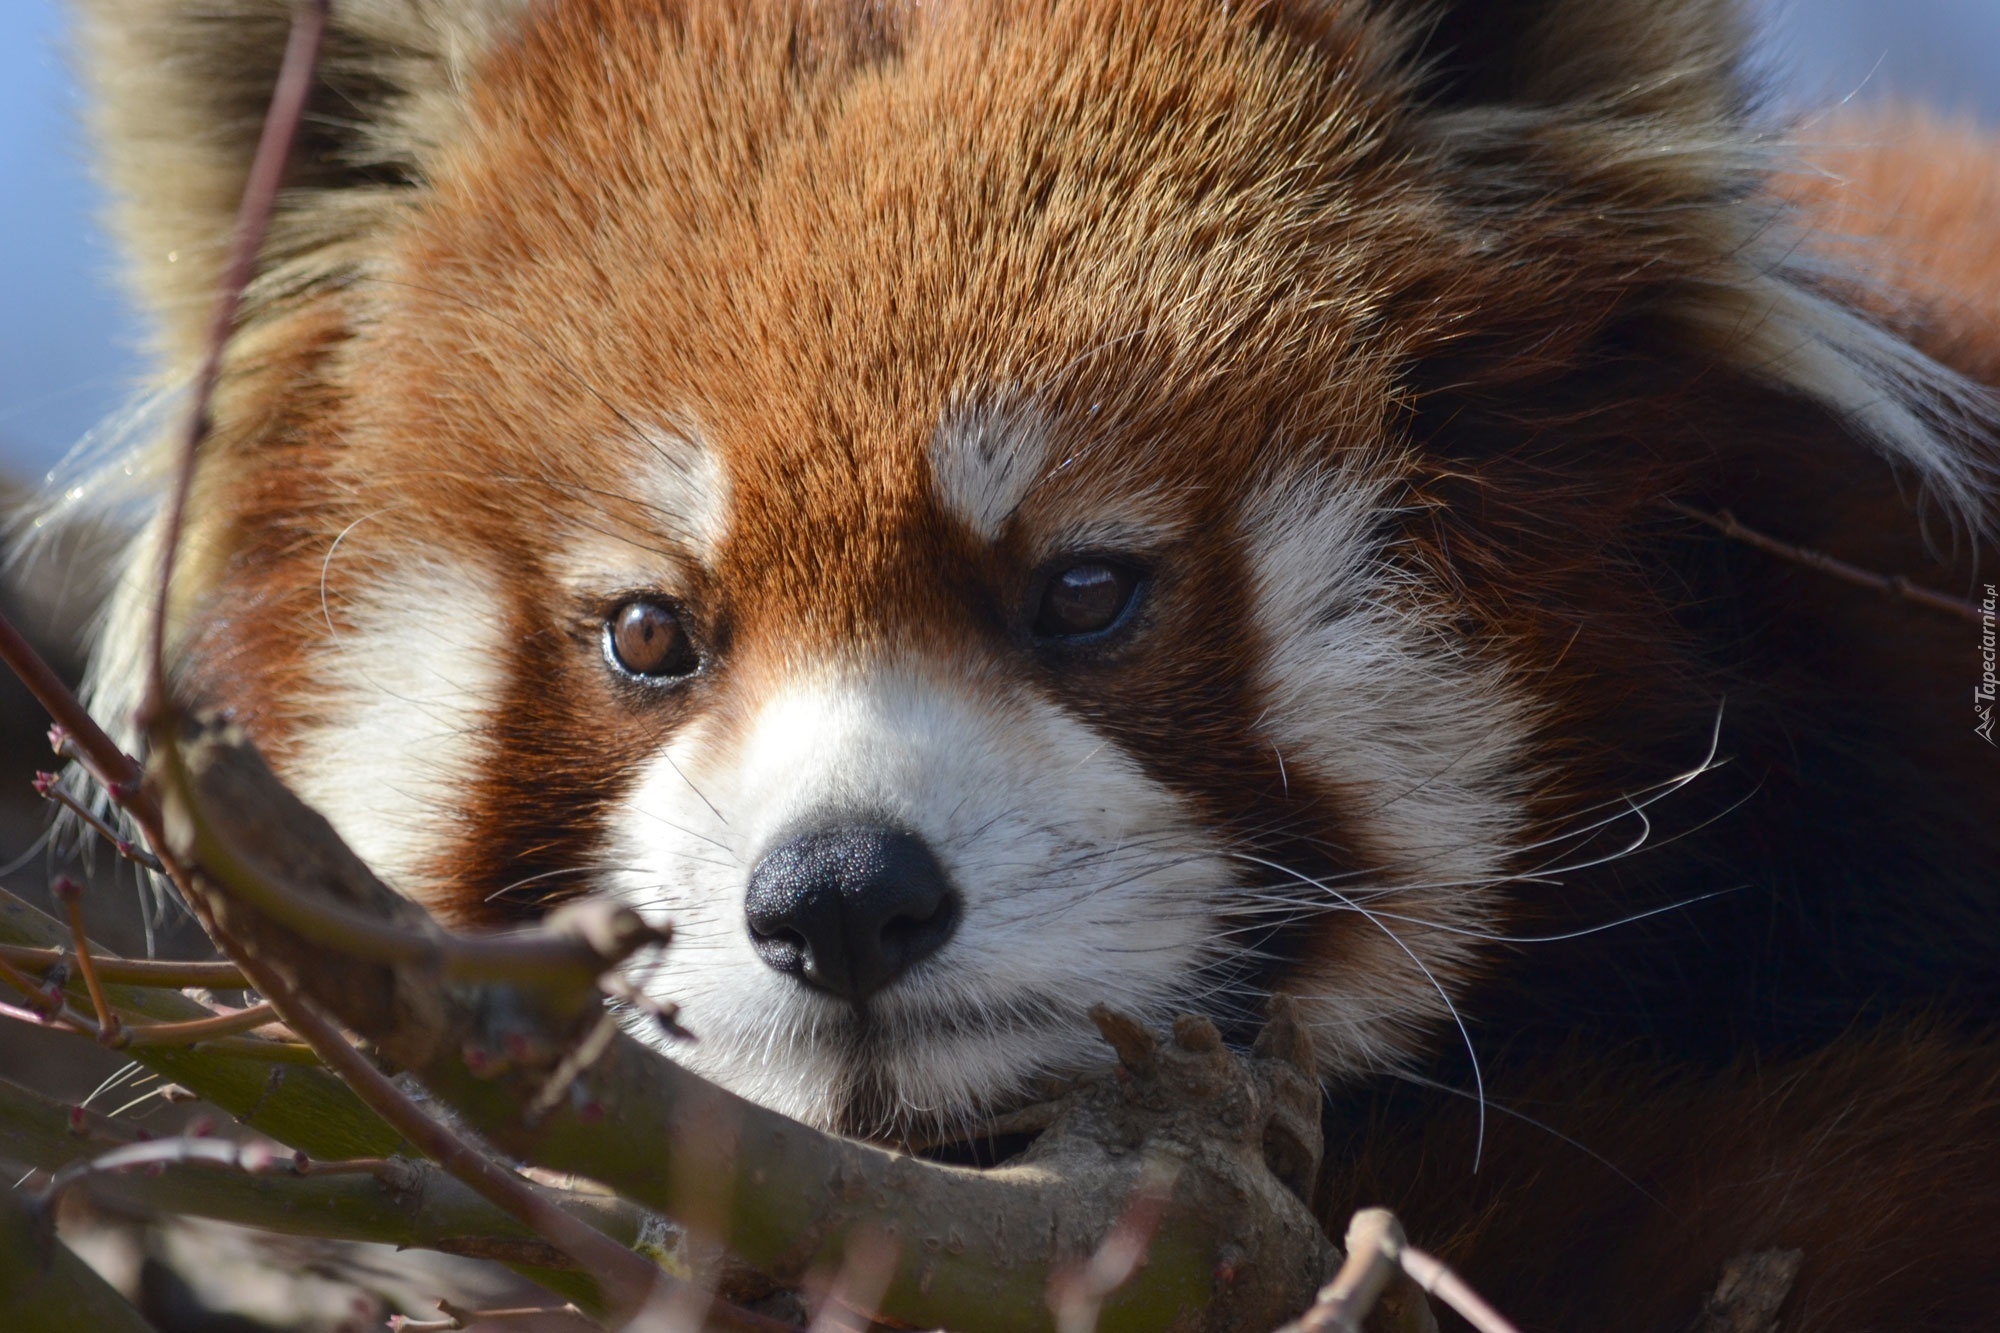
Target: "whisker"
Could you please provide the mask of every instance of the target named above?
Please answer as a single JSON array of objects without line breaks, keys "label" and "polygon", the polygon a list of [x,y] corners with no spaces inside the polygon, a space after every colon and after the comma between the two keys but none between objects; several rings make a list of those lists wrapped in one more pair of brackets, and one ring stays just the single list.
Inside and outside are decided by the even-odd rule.
[{"label": "whisker", "polygon": [[[1550,1125],[1503,1103],[1486,1101],[1482,1095],[1480,1102],[1482,1110],[1489,1105],[1496,1112],[1546,1133],[1560,1142],[1575,1149],[1603,1166],[1649,1201],[1664,1210],[1672,1212],[1666,1202],[1607,1157]],[[1470,1100],[1475,1095],[1462,1089],[1404,1070],[1385,1070],[1390,1077],[1427,1089]]]},{"label": "whisker", "polygon": [[1439,996],[1458,1030],[1468,1055],[1479,1096],[1479,1114],[1472,1171],[1476,1175],[1482,1158],[1486,1124],[1483,1074],[1469,1030],[1447,991],[1420,957],[1389,927],[1372,912],[1338,891],[1314,881],[1309,877],[1272,862],[1261,862],[1270,869],[1296,877],[1334,896],[1380,929],[1413,963]]}]

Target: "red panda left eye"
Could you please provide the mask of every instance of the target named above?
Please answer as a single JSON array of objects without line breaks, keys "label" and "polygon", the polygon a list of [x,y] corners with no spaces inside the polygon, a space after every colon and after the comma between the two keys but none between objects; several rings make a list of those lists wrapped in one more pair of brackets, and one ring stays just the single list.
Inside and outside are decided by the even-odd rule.
[{"label": "red panda left eye", "polygon": [[699,656],[673,607],[661,600],[641,599],[623,604],[606,624],[606,644],[608,653],[618,667],[631,675],[654,680],[687,676],[699,666]]},{"label": "red panda left eye", "polygon": [[1117,624],[1131,604],[1139,584],[1139,575],[1131,569],[1105,562],[1085,562],[1057,572],[1045,585],[1032,632],[1043,638],[1074,638],[1102,632]]}]

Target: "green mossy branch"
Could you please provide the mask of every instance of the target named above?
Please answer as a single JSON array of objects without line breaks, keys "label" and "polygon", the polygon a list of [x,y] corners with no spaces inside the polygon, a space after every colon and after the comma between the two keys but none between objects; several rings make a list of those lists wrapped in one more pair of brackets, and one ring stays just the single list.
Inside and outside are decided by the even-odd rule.
[{"label": "green mossy branch", "polygon": [[46,1218],[29,1197],[11,1188],[0,1187],[0,1328],[10,1333],[74,1333],[81,1328],[96,1333],[152,1333],[152,1327],[110,1286],[56,1238]]},{"label": "green mossy branch", "polygon": [[[277,1065],[198,1045],[189,1047],[136,1047],[125,1052],[136,1062],[232,1116],[239,1123],[320,1160],[400,1156],[421,1165],[412,1148],[333,1074],[317,1066]],[[456,1180],[423,1163],[423,1209],[436,1218],[455,1218],[459,1237],[469,1243],[534,1234]],[[154,987],[106,983],[104,992],[115,1010],[127,1016],[162,1022],[188,1021],[210,1015],[209,1009],[183,994]],[[68,928],[11,894],[0,889],[0,943],[47,949],[70,948]],[[585,1276],[543,1263],[509,1262],[523,1275],[554,1292],[594,1309],[599,1305],[594,1284]],[[637,1242],[644,1211],[625,1205],[597,1218],[600,1227],[625,1244]],[[351,1182],[328,1183],[322,1194],[348,1196],[365,1192]],[[229,1205],[227,1187],[212,1183],[202,1186],[217,1208]],[[341,1238],[405,1243],[391,1235],[309,1232],[302,1234],[338,1234]],[[6,1145],[13,1125],[0,1122],[0,1156],[12,1156]],[[67,993],[84,1002],[81,978],[70,978]],[[190,1206],[185,1212],[247,1222]],[[452,1249],[448,1232],[440,1230],[437,1248]],[[42,1165],[37,1158],[22,1156],[22,1165]],[[270,1230],[290,1231],[274,1221]],[[292,1215],[307,1219],[310,1210]]]},{"label": "green mossy branch", "polygon": [[[409,1150],[406,1144],[340,1081],[322,1068],[298,1065],[280,1066],[197,1044],[189,1047],[138,1047],[126,1052],[132,1059],[224,1111],[242,1123],[317,1158],[384,1157]],[[213,1011],[176,991],[106,982],[105,993],[114,1010],[130,1017],[158,1022],[182,1022],[212,1017]],[[40,948],[70,948],[69,929],[15,896],[0,889],[0,943]],[[82,1005],[89,1003],[80,978],[71,976],[66,992]],[[92,943],[93,952],[107,952]]]},{"label": "green mossy branch", "polygon": [[[564,1258],[528,1228],[493,1209],[429,1163],[410,1158],[390,1158],[381,1172],[311,1175],[251,1174],[208,1164],[168,1161],[138,1171],[92,1175],[88,1187],[91,1194],[147,1213],[196,1216],[293,1235],[426,1248],[548,1270],[569,1268]],[[129,1127],[107,1117],[77,1112],[5,1080],[0,1080],[0,1158],[53,1173],[86,1161],[130,1134]],[[640,1242],[647,1214],[609,1195],[549,1190],[548,1198],[630,1246]]]}]

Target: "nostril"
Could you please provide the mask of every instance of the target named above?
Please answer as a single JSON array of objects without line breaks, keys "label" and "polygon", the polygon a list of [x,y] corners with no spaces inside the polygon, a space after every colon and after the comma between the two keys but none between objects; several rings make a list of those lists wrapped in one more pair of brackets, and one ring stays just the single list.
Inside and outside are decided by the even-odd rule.
[{"label": "nostril", "polygon": [[795,931],[780,926],[773,929],[761,929],[754,918],[751,922],[753,946],[766,963],[780,971],[795,973],[802,971],[808,961],[809,947],[804,936]]},{"label": "nostril", "polygon": [[762,858],[752,872],[745,907],[753,947],[768,966],[859,1004],[944,944],[955,927],[959,902],[941,866],[922,839],[900,830],[877,825],[819,830],[790,839]]},{"label": "nostril", "polygon": [[955,922],[956,911],[953,896],[946,892],[924,905],[907,907],[893,915],[881,928],[881,938],[886,949],[909,954],[909,960],[913,961],[934,949],[950,932]]}]

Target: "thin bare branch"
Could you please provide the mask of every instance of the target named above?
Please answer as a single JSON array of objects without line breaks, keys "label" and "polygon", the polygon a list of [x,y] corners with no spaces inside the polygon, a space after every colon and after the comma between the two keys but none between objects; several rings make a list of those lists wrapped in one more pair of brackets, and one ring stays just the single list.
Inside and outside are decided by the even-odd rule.
[{"label": "thin bare branch", "polygon": [[[169,1165],[191,1165],[238,1172],[246,1175],[281,1174],[293,1176],[302,1175],[303,1154],[279,1153],[262,1144],[207,1137],[177,1136],[122,1145],[100,1154],[72,1162],[54,1173],[43,1195],[51,1203],[65,1191],[95,1176]],[[373,1173],[381,1168],[381,1158],[356,1165],[355,1170]],[[351,1164],[326,1164],[329,1171]]]},{"label": "thin bare branch", "polygon": [[1425,1291],[1435,1296],[1481,1333],[1518,1333],[1516,1327],[1483,1299],[1471,1286],[1434,1256],[1413,1247],[1404,1246],[1399,1252],[1398,1259],[1404,1271]]},{"label": "thin bare branch", "polygon": [[[594,1289],[567,1272],[571,1261],[528,1229],[489,1206],[431,1164],[409,1156],[330,1163],[305,1158],[300,1174],[246,1174],[182,1161],[171,1147],[144,1172],[92,1175],[88,1188],[134,1209],[211,1218],[293,1235],[339,1238],[430,1249],[532,1267],[535,1279],[562,1295],[591,1300]],[[66,1107],[0,1079],[0,1156],[54,1174],[84,1159],[102,1145],[121,1146],[135,1141],[123,1122],[79,1107]],[[636,1241],[647,1229],[650,1215],[609,1195],[537,1186],[554,1202],[620,1239]]]},{"label": "thin bare branch", "polygon": [[1885,575],[1859,567],[1820,551],[1791,544],[1744,525],[1729,509],[1710,513],[1674,501],[1664,501],[1667,508],[1709,526],[1733,540],[1737,540],[1776,557],[1868,589],[1976,624],[1982,623],[1985,612],[1971,601],[1955,598],[1914,583],[1905,574]]},{"label": "thin bare branch", "polygon": [[[155,1025],[153,1039],[132,1041],[134,1029],[120,1022],[113,1039],[107,1040],[102,1027],[90,1017],[63,1003],[44,1011],[19,1010],[0,1004],[0,1016],[75,1035],[113,1049],[198,1050],[234,1058],[282,1064],[315,1065],[320,1061],[312,1048],[303,1043],[236,1036],[227,1031],[216,1031],[209,1025],[235,1027],[234,1014],[187,1021],[188,1028],[198,1024],[210,1030],[205,1036],[176,1033],[167,1025]],[[0,963],[0,977],[13,982],[20,974],[6,975],[13,970]],[[28,992],[42,1001],[48,1000],[47,992],[36,988]]]},{"label": "thin bare branch", "polygon": [[42,983],[18,970],[8,960],[0,959],[0,979],[18,991],[34,1008],[35,1015],[45,1021],[52,1020],[60,1014],[65,1006],[59,994],[53,992]]},{"label": "thin bare branch", "polygon": [[[154,1047],[132,1050],[133,1060],[185,1087],[262,1132],[319,1157],[385,1156],[403,1147],[400,1138],[327,1071],[299,1064],[272,1065],[239,1058],[235,1044],[259,1047],[273,1045],[246,1038],[231,1038],[195,1047]],[[104,976],[108,998],[129,1019],[165,1022],[200,1020],[212,1016],[211,1009],[173,990],[117,982]],[[49,951],[68,943],[69,933],[58,921],[0,889],[0,943]],[[102,946],[93,942],[93,953],[102,961],[109,961]],[[81,983],[71,980],[72,993],[81,991]]]},{"label": "thin bare branch", "polygon": [[141,768],[95,722],[63,681],[4,615],[0,615],[0,657],[44,707],[65,737],[68,749],[117,800],[129,804],[137,801],[139,809],[150,809],[150,799],[140,792]]},{"label": "thin bare branch", "polygon": [[34,776],[34,787],[38,794],[68,810],[112,846],[120,856],[154,873],[162,873],[163,868],[156,857],[121,834],[88,806],[62,787],[60,774],[44,772]]},{"label": "thin bare branch", "polygon": [[52,886],[53,895],[63,907],[72,933],[71,947],[80,973],[85,983],[96,1018],[97,1040],[114,1048],[122,1043],[122,1024],[106,998],[102,982],[97,972],[81,915],[81,900],[85,889],[81,882],[69,876],[58,876]]},{"label": "thin bare branch", "polygon": [[569,1324],[580,1330],[594,1327],[574,1306],[476,1310],[467,1309],[440,1299],[436,1304],[445,1317],[438,1320],[418,1320],[399,1315],[390,1319],[389,1328],[400,1333],[448,1333],[452,1331],[505,1325],[511,1323],[532,1323],[538,1328],[562,1327]]},{"label": "thin bare branch", "polygon": [[1405,1242],[1400,1222],[1386,1209],[1363,1209],[1350,1220],[1344,1244],[1347,1256],[1334,1277],[1318,1294],[1312,1306],[1295,1321],[1285,1326],[1279,1333],[1362,1333],[1363,1322],[1398,1269],[1397,1255]]},{"label": "thin bare branch", "polygon": [[260,1003],[241,1010],[219,1013],[212,1018],[173,1023],[123,1026],[125,1046],[189,1045],[250,1031],[277,1021],[275,1010],[267,1003]]},{"label": "thin bare branch", "polygon": [[1423,1291],[1435,1296],[1480,1333],[1518,1333],[1517,1329],[1444,1264],[1431,1255],[1408,1245],[1399,1221],[1388,1210],[1362,1209],[1351,1219],[1346,1238],[1346,1258],[1333,1280],[1322,1290],[1309,1310],[1278,1333],[1361,1333],[1366,1319],[1399,1271]]},{"label": "thin bare branch", "polygon": [[[195,988],[218,990],[239,990],[247,988],[239,969],[231,962],[135,960],[109,957],[97,951],[95,961],[100,979],[107,985],[126,985],[176,990]],[[72,955],[63,948],[35,948],[0,943],[0,962],[34,973],[46,974],[51,969],[66,965]]]},{"label": "thin bare branch", "polygon": [[308,100],[329,14],[329,0],[298,0],[288,41],[243,193],[203,355],[194,377],[187,423],[164,521],[157,600],[152,627],[147,698],[142,708],[142,726],[165,714],[170,704],[165,664],[165,648],[174,571],[198,456],[211,427],[212,402],[244,294],[254,274]]}]

